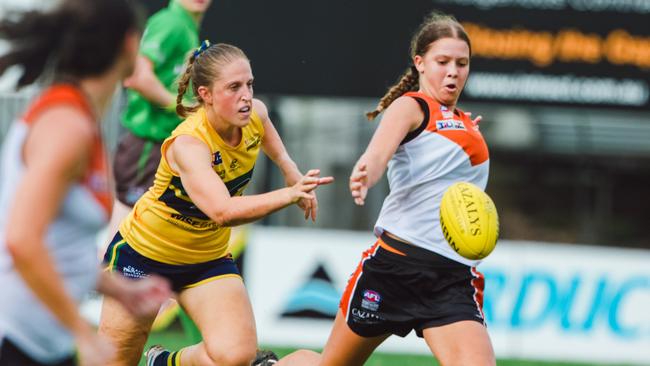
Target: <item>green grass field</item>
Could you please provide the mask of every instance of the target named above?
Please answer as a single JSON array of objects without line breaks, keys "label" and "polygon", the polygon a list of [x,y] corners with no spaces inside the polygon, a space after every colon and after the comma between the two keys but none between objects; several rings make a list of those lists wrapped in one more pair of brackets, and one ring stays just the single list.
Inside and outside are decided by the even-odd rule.
[{"label": "green grass field", "polygon": [[[431,356],[375,353],[366,363],[367,366],[433,366],[438,365]],[[156,344],[160,344],[169,349],[176,350],[184,346],[191,344],[190,338],[186,336],[177,324],[173,324],[169,329],[163,332],[156,332],[151,334],[145,350],[151,345]],[[597,364],[545,362],[537,361],[498,359],[498,366],[625,366],[621,364]],[[295,350],[291,348],[287,348],[269,347],[281,357]],[[142,360],[139,365],[144,366],[144,360]]]}]

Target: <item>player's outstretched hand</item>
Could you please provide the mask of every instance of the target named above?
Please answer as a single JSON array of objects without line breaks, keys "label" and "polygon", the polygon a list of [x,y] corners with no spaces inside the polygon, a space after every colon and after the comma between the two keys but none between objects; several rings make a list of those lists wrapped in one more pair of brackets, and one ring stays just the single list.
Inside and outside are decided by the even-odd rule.
[{"label": "player's outstretched hand", "polygon": [[367,167],[367,163],[358,163],[353,169],[350,177],[349,188],[354,201],[356,205],[362,206],[364,205],[368,190]]},{"label": "player's outstretched hand", "polygon": [[[330,176],[326,177],[319,177],[320,171],[319,169],[311,169],[295,184],[290,187],[291,203],[298,203],[301,199],[312,200],[315,196],[311,193],[320,185],[325,185],[333,182],[334,178]],[[310,208],[314,206],[312,201]]]},{"label": "player's outstretched hand", "polygon": [[[483,117],[480,115],[479,114],[476,118],[472,119],[472,122],[474,126],[478,126],[480,122],[481,122]],[[472,114],[471,112],[465,112],[466,115],[471,118]]]},{"label": "player's outstretched hand", "polygon": [[311,217],[312,221],[315,222],[317,212],[318,208],[318,202],[316,192],[312,191],[310,194],[311,198],[307,199],[308,198],[301,198],[297,203],[298,207],[303,210],[305,221]]}]

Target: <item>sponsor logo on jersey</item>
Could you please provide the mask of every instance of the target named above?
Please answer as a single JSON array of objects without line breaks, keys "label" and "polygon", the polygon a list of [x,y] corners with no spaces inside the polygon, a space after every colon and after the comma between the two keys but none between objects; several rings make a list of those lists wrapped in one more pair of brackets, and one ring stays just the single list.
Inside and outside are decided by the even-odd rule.
[{"label": "sponsor logo on jersey", "polygon": [[245,139],[244,144],[245,142],[246,150],[248,151],[256,147],[261,141],[260,135],[259,134],[255,134],[254,136],[249,139]]},{"label": "sponsor logo on jersey", "polygon": [[[170,216],[171,220],[176,220],[191,226],[197,229],[204,229],[215,230],[220,227],[214,222],[210,220],[200,220],[184,215],[176,213],[172,213]],[[189,208],[192,209],[199,209],[194,206]],[[168,220],[168,222],[175,223]]]},{"label": "sponsor logo on jersey", "polygon": [[462,121],[453,119],[445,119],[443,120],[437,120],[436,122],[436,126],[437,130],[466,130],[464,125]]},{"label": "sponsor logo on jersey", "polygon": [[443,118],[448,119],[449,119],[453,118],[454,114],[453,111],[449,110],[448,106],[440,105],[440,110],[443,116]]},{"label": "sponsor logo on jersey", "polygon": [[380,301],[381,303],[381,298],[380,294],[375,291],[371,290],[364,290],[361,306],[362,308],[367,309],[372,311],[376,311],[379,307]]}]

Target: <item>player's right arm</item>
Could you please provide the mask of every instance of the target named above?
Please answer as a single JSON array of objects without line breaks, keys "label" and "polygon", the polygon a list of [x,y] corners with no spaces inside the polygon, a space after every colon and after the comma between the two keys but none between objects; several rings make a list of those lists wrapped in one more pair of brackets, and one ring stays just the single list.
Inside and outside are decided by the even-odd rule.
[{"label": "player's right arm", "polygon": [[195,205],[212,220],[220,226],[233,226],[255,221],[271,213],[298,202],[302,198],[310,198],[309,193],[322,184],[328,184],[334,181],[332,177],[319,177],[320,170],[311,170],[292,186],[257,195],[231,197],[226,186],[211,166],[212,157],[209,149],[203,142],[194,137],[186,135],[180,135],[172,142],[166,152],[166,158],[172,170],[178,173],[185,189]]},{"label": "player's right arm", "polygon": [[171,105],[175,103],[175,96],[171,94],[159,80],[154,71],[154,66],[153,62],[143,55],[138,55],[137,58],[133,74],[126,79],[124,81],[123,85],[137,92],[149,101],[163,108],[169,107]]},{"label": "player's right arm", "polygon": [[424,118],[424,114],[416,101],[410,97],[399,97],[386,110],[366,150],[354,166],[350,178],[349,188],[356,205],[364,205],[367,191],[382,177],[390,159],[396,151],[399,145],[409,132],[417,129]]},{"label": "player's right arm", "polygon": [[85,364],[102,364],[93,363],[92,359],[112,354],[110,346],[97,338],[93,330],[79,314],[76,303],[69,295],[44,242],[48,228],[56,216],[71,185],[82,176],[87,166],[93,142],[96,125],[74,108],[63,106],[52,108],[44,112],[32,125],[23,150],[25,170],[13,201],[8,219],[6,238],[7,247],[17,271],[30,289],[58,320],[65,328],[69,329],[75,338]]}]

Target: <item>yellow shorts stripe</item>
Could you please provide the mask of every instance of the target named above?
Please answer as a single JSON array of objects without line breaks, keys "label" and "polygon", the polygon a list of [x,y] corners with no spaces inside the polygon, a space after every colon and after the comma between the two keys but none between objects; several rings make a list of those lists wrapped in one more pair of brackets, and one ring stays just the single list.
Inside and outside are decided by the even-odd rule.
[{"label": "yellow shorts stripe", "polygon": [[176,356],[175,354],[174,361],[176,366],[180,366],[181,364],[181,354],[183,350],[182,348],[181,350],[177,351]]},{"label": "yellow shorts stripe", "polygon": [[105,271],[112,271],[119,256],[117,252],[121,246],[126,245],[126,240],[122,239],[113,246],[111,253],[111,258],[109,263],[105,269]]},{"label": "yellow shorts stripe", "polygon": [[238,274],[231,273],[229,274],[225,274],[212,277],[208,278],[192,284],[185,286],[184,289],[193,288],[212,281],[219,279],[230,277],[234,277],[242,279],[240,278],[242,277]]}]

